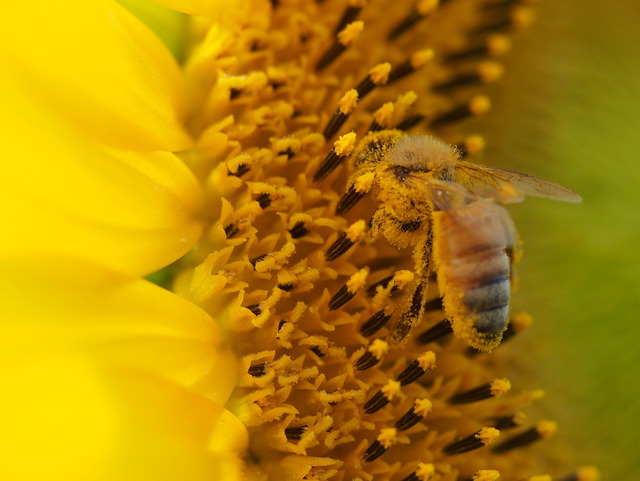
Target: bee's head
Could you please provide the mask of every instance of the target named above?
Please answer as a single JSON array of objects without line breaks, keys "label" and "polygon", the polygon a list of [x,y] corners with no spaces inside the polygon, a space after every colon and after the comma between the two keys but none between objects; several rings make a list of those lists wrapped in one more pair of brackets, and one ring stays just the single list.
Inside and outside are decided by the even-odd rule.
[{"label": "bee's head", "polygon": [[459,160],[459,153],[456,148],[434,137],[426,135],[413,135],[400,138],[387,154],[386,158],[389,168],[399,181],[407,181],[412,174],[433,172],[436,177],[440,177],[440,173],[452,167]]}]

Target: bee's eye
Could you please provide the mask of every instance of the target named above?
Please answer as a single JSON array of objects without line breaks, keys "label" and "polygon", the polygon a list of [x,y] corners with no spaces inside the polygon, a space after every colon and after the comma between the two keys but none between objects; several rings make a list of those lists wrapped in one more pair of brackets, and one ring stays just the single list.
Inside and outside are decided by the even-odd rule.
[{"label": "bee's eye", "polygon": [[393,173],[397,178],[397,179],[401,181],[405,181],[409,176],[411,172],[407,167],[399,165],[395,165],[391,167]]}]

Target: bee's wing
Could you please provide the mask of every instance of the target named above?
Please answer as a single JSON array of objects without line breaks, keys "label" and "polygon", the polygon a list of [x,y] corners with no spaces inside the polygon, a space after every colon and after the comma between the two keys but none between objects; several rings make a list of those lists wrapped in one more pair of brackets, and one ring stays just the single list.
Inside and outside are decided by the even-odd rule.
[{"label": "bee's wing", "polygon": [[503,203],[512,203],[522,201],[525,195],[537,196],[567,202],[581,202],[581,197],[573,191],[553,182],[542,179],[522,173],[458,161],[455,167],[456,181],[466,189],[482,198],[491,198]]},{"label": "bee's wing", "polygon": [[470,192],[460,185],[454,182],[439,180],[431,178],[423,178],[415,175],[411,180],[415,185],[420,187],[428,196],[435,206],[437,210],[445,211],[449,211],[473,201],[479,200],[480,197],[474,193]]}]

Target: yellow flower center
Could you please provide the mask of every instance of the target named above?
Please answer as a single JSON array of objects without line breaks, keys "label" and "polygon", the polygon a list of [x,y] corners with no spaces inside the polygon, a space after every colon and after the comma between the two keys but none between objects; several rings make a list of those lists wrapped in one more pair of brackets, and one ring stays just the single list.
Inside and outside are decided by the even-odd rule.
[{"label": "yellow flower center", "polygon": [[[504,353],[479,353],[454,336],[444,313],[433,269],[422,254],[430,238],[424,233],[431,214],[428,201],[384,188],[384,175],[353,168],[367,156],[385,157],[392,142],[410,132],[426,132],[456,146],[463,156],[481,152],[485,140],[473,132],[474,120],[490,109],[489,99],[478,92],[503,74],[497,59],[509,50],[514,32],[532,19],[528,2],[495,0],[399,1],[255,1],[219,24],[194,22],[194,46],[186,63],[192,105],[189,127],[198,145],[183,157],[202,180],[207,196],[208,230],[199,244],[180,264],[174,290],[202,306],[229,332],[229,344],[239,356],[237,387],[229,407],[249,429],[250,443],[245,461],[248,478],[282,480],[316,479],[351,480],[390,479],[400,481],[521,479],[548,467],[541,450],[527,446],[552,434],[556,425],[548,420],[530,424],[520,410],[541,394],[524,391],[502,378]],[[526,315],[514,316],[502,343],[531,323]],[[376,211],[381,200],[394,210],[393,215]],[[385,192],[377,197],[368,194],[377,189]],[[409,321],[398,321],[408,311]],[[429,291],[416,287],[430,283]]]}]

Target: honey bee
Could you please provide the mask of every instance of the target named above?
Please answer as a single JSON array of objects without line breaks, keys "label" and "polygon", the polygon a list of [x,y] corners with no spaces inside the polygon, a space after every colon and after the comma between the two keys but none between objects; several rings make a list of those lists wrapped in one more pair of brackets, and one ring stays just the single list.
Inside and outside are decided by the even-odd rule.
[{"label": "honey bee", "polygon": [[399,131],[383,131],[367,135],[354,163],[354,172],[349,181],[349,190],[337,208],[346,212],[354,203],[354,192],[361,196],[370,191],[378,204],[372,218],[369,236],[372,241],[383,238],[398,248],[414,247],[415,278],[413,288],[403,301],[400,318],[391,326],[389,340],[392,345],[401,344],[423,316],[431,259],[434,263],[445,314],[451,323],[454,334],[476,349],[488,352],[498,346],[507,327],[511,286],[511,259],[518,254],[518,240],[514,225],[507,211],[500,205],[522,201],[528,195],[568,202],[580,202],[581,198],[575,192],[552,182],[521,173],[473,164],[460,160],[460,152],[454,147],[437,138],[426,135],[406,135]]}]

